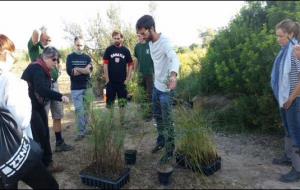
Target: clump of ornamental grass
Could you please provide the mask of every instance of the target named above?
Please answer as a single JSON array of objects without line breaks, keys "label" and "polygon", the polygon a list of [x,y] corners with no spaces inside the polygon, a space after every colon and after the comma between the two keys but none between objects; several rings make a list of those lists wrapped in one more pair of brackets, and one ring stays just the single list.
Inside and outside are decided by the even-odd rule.
[{"label": "clump of ornamental grass", "polygon": [[182,107],[178,107],[175,114],[176,138],[176,153],[184,156],[184,160],[187,165],[191,168],[196,170],[201,171],[201,166],[205,165],[209,165],[215,162],[218,157],[217,152],[216,146],[214,142],[212,133],[211,129],[207,127],[206,123],[201,114],[201,112],[197,112],[193,110]]},{"label": "clump of ornamental grass", "polygon": [[147,98],[147,94],[144,88],[140,85],[138,84],[141,84],[142,77],[141,76],[139,73],[135,73],[132,80],[128,86],[128,90],[132,96],[132,102],[133,102],[139,105],[140,106],[136,108],[139,110],[137,111],[142,114],[142,118],[145,118],[149,116],[150,113],[151,115],[152,104],[152,100],[150,100]]},{"label": "clump of ornamental grass", "polygon": [[88,89],[85,95],[85,103],[86,111],[89,119],[89,126],[91,129],[92,133],[89,140],[92,146],[91,145],[92,158],[91,162],[95,164],[94,170],[97,175],[101,175],[105,174],[111,176],[116,176],[120,174],[125,168],[125,163],[123,157],[124,147],[123,149],[125,133],[123,129],[120,124],[120,115],[116,112],[115,114],[114,109],[109,109],[96,107],[95,102],[95,96],[92,89]]}]

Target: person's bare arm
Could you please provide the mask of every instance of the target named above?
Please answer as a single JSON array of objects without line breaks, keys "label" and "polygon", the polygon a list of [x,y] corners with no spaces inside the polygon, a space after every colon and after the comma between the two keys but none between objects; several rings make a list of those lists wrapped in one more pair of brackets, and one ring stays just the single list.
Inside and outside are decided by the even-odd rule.
[{"label": "person's bare arm", "polygon": [[168,88],[171,90],[174,90],[176,88],[177,84],[177,73],[173,71],[172,70],[169,80]]},{"label": "person's bare arm", "polygon": [[109,65],[105,64],[103,66],[104,73],[104,77],[107,85],[108,81],[109,83],[108,70],[108,66]]},{"label": "person's bare arm", "polygon": [[[290,95],[288,99],[283,105],[283,106],[286,110],[290,108],[290,107],[298,96],[300,96],[300,81],[296,86],[294,90],[291,95]],[[295,45],[294,48],[294,54],[298,60],[296,60],[296,64],[297,62],[299,65],[300,54],[300,47],[299,45]]]},{"label": "person's bare arm", "polygon": [[90,64],[89,64],[84,68],[77,68],[79,67],[73,69],[77,69],[75,70],[80,74],[78,75],[83,74],[89,74],[93,71],[91,69],[92,65]]},{"label": "person's bare arm", "polygon": [[127,70],[127,74],[126,79],[124,83],[126,84],[131,80],[132,76],[133,65],[131,63],[129,66],[128,64]]},{"label": "person's bare arm", "polygon": [[300,45],[298,44],[299,45],[295,45],[294,48],[294,52],[297,59],[300,60]]},{"label": "person's bare arm", "polygon": [[284,109],[286,109],[286,110],[290,108],[290,107],[298,96],[300,95],[300,83],[298,83],[295,89],[291,95],[290,96],[288,100],[283,105]]},{"label": "person's bare arm", "polygon": [[33,45],[36,45],[39,41],[39,35],[40,35],[38,31],[39,30],[34,30],[32,35],[32,39]]},{"label": "person's bare arm", "polygon": [[138,59],[136,58],[135,57],[134,62],[133,72],[137,72],[139,65]]}]

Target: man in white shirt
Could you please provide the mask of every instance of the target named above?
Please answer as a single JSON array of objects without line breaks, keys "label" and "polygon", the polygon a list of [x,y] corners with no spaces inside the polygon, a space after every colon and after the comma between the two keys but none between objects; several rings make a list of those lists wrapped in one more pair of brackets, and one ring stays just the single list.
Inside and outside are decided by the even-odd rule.
[{"label": "man in white shirt", "polygon": [[175,90],[177,82],[177,76],[179,69],[180,63],[178,58],[168,38],[166,38],[162,33],[157,33],[155,27],[155,23],[153,17],[149,15],[144,15],[137,21],[136,26],[136,30],[138,34],[142,36],[144,40],[149,41],[150,52],[154,65],[154,86],[152,96],[153,111],[153,115],[157,123],[157,127],[158,135],[156,145],[152,151],[154,153],[161,149],[165,146],[166,153],[163,156],[160,161],[163,162],[167,162],[173,158],[173,153],[175,148],[174,137],[174,130],[173,121],[171,116],[172,104],[172,91]]}]

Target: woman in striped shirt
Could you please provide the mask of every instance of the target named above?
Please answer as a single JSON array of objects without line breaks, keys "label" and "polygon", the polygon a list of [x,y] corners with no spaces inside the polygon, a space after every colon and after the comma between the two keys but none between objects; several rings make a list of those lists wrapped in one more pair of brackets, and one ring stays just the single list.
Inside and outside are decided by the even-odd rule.
[{"label": "woman in striped shirt", "polygon": [[273,66],[271,83],[274,95],[278,102],[285,132],[285,152],[282,157],[273,159],[273,164],[282,165],[291,165],[292,169],[288,173],[281,176],[279,180],[283,182],[294,182],[300,180],[300,85],[299,81],[300,71],[300,61],[295,57],[296,51],[294,47],[298,42],[300,34],[300,24],[289,19],[285,19],[276,25],[276,32],[277,40],[281,48],[281,49],[277,56]]}]

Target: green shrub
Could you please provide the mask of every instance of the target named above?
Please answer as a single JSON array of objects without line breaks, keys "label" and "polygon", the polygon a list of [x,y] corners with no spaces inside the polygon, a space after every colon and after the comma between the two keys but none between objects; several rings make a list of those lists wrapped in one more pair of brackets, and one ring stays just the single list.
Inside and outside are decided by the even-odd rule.
[{"label": "green shrub", "polygon": [[[270,76],[273,63],[280,48],[277,42],[274,29],[276,24],[283,19],[288,18],[295,20],[300,20],[300,2],[294,2],[290,1],[284,2],[259,2],[248,2],[246,6],[241,9],[240,14],[235,17],[230,23],[228,27],[221,29],[209,45],[206,56],[201,61],[201,69],[199,75],[199,86],[194,88],[200,89],[199,94],[221,94],[228,95],[234,98],[235,102],[230,109],[215,112],[214,115],[217,116],[216,121],[223,123],[234,128],[238,131],[244,129],[263,131],[277,131],[281,124],[278,112],[278,106],[274,100],[270,85]],[[188,89],[192,92],[194,90]]]}]

